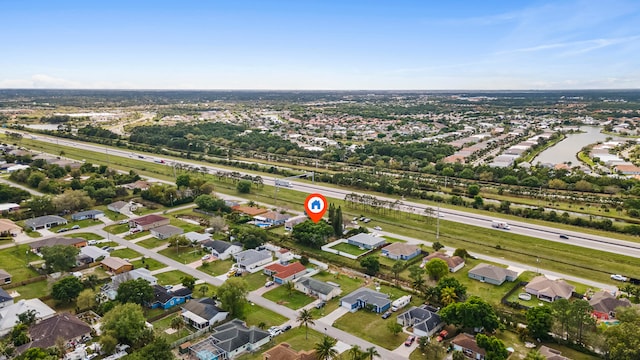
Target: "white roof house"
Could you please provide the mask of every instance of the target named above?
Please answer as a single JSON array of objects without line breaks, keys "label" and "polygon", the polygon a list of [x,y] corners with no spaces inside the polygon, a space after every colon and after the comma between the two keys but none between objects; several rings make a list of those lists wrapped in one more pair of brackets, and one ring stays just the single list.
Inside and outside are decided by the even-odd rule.
[{"label": "white roof house", "polygon": [[8,334],[15,325],[18,320],[18,315],[30,310],[35,310],[37,320],[48,318],[56,314],[56,312],[38,298],[32,298],[34,299],[20,300],[18,302],[0,309],[0,337]]}]

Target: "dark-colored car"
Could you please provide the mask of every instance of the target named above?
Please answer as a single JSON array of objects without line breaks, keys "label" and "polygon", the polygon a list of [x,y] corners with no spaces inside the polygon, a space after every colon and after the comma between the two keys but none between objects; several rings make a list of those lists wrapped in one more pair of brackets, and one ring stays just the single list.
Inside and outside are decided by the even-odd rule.
[{"label": "dark-colored car", "polygon": [[562,239],[569,239],[569,238],[568,236],[564,234],[560,234],[559,237]]},{"label": "dark-colored car", "polygon": [[326,304],[326,302],[324,301],[319,302],[318,305],[317,303],[315,307],[317,308],[315,309],[319,309],[325,306]]},{"label": "dark-colored car", "polygon": [[392,312],[391,311],[387,311],[382,315],[382,319],[386,319],[390,317],[392,314]]},{"label": "dark-colored car", "polygon": [[291,325],[287,325],[283,327],[282,327],[281,331],[282,329],[282,333],[283,332],[290,330],[292,327]]}]

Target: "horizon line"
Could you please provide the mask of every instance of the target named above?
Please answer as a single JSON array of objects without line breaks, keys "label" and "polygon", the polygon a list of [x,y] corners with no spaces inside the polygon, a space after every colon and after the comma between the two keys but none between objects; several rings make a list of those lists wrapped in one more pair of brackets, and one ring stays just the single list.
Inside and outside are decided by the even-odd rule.
[{"label": "horizon line", "polygon": [[285,92],[352,92],[375,91],[381,91],[388,92],[392,91],[411,92],[511,92],[533,92],[556,91],[640,91],[640,87],[636,88],[568,88],[546,89],[538,89],[534,88],[526,89],[257,89],[244,88],[242,89],[214,89],[194,88],[190,89],[168,88],[56,88],[0,88],[0,91],[14,90],[21,91],[53,90],[66,91],[70,90],[75,91],[186,91],[210,91],[215,92],[230,91],[253,92],[262,91]]}]

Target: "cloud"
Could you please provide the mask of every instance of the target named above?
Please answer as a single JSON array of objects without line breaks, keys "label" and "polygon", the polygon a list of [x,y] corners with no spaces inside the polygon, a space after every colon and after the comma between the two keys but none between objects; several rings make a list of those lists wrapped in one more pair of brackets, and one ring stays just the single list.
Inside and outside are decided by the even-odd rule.
[{"label": "cloud", "polygon": [[65,79],[55,77],[44,74],[35,74],[27,79],[8,79],[0,80],[0,88],[77,88],[81,87],[79,83]]},{"label": "cloud", "polygon": [[502,55],[520,53],[528,53],[551,50],[552,49],[568,49],[560,55],[575,55],[584,53],[614,45],[628,43],[640,39],[640,35],[615,38],[604,38],[576,41],[552,43],[523,48],[501,51],[496,53],[496,55]]}]

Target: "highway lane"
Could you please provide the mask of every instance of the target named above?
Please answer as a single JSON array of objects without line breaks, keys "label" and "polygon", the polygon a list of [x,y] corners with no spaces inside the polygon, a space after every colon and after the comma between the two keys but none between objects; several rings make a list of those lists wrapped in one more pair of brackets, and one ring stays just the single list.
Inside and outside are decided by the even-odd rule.
[{"label": "highway lane", "polygon": [[[535,225],[520,221],[509,221],[511,232],[523,235],[535,237],[551,241],[564,243],[606,252],[636,257],[640,257],[640,243],[638,243],[594,235],[579,232],[562,230],[549,226]],[[103,146],[66,139],[62,139],[39,135],[33,135],[26,133],[25,136],[35,137],[36,140],[67,146],[78,147],[88,150],[107,154],[111,156],[117,156],[131,158],[142,161],[154,162],[164,158],[161,156],[144,154],[116,148],[108,148]],[[440,208],[440,213],[444,215],[445,220],[483,227],[491,227],[491,222],[497,218],[486,215],[481,215],[458,210]],[[349,193],[361,194],[356,191],[338,189],[310,183],[290,180],[294,190],[310,193],[315,192],[322,192],[325,196],[343,199]],[[425,214],[425,209],[430,208],[435,212],[435,207],[409,201],[402,201],[401,211]],[[165,160],[168,166],[173,166],[177,164],[201,168],[204,167],[185,160]],[[219,171],[228,172],[232,170],[206,165],[207,172],[214,173]],[[275,186],[275,178],[262,176],[265,185]],[[381,196],[375,196],[381,200],[394,202],[398,199]],[[565,233],[570,239],[563,239],[558,236]],[[241,175],[245,173],[238,171]]]}]

